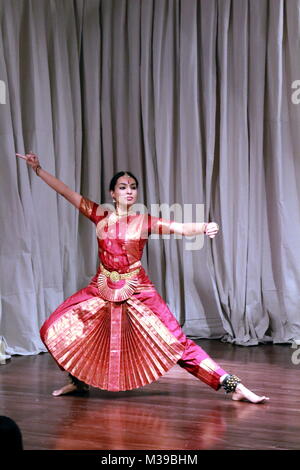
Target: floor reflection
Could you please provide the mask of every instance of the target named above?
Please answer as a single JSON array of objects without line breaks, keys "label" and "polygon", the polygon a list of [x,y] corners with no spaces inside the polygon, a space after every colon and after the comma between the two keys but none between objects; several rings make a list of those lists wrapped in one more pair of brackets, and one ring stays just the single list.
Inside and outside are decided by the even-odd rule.
[{"label": "floor reflection", "polygon": [[118,402],[114,400],[89,400],[89,398],[81,399],[80,408],[76,397],[64,397],[59,399],[64,401],[64,412],[57,423],[57,438],[54,449],[94,449],[101,450],[126,449],[143,450],[158,449],[197,450],[212,449],[221,444],[227,427],[226,422],[234,423],[246,421],[251,414],[259,413],[258,406],[230,401],[220,404],[208,404],[204,409],[198,409],[188,410],[188,418],[183,410],[177,410],[175,406],[155,406],[127,401]]}]

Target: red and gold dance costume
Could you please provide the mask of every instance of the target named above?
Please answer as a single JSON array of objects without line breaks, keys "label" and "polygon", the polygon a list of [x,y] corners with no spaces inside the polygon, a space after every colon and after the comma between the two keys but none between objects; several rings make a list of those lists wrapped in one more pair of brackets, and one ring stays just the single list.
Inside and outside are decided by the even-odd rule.
[{"label": "red and gold dance costume", "polygon": [[179,324],[147,275],[141,264],[142,252],[150,234],[172,233],[172,221],[145,214],[129,214],[118,218],[114,211],[106,211],[100,216],[96,215],[98,204],[82,196],[79,211],[96,224],[100,263],[97,272],[88,286],[69,297],[53,312],[43,325],[40,332],[43,342],[61,369],[67,371],[75,377],[89,385],[111,391],[121,391],[134,389],[155,381],[177,363],[189,372],[216,390],[220,389],[220,377],[226,373],[203,349],[185,336]]}]

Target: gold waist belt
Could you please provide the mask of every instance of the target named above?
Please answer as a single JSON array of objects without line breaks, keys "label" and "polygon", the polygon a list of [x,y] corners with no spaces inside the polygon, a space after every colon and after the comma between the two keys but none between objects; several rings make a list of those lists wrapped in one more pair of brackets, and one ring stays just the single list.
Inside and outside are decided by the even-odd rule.
[{"label": "gold waist belt", "polygon": [[130,279],[134,277],[139,272],[141,263],[139,261],[139,267],[136,269],[130,272],[124,273],[120,273],[117,271],[108,271],[107,268],[106,270],[102,264],[100,264],[101,272],[107,277],[111,279],[111,281],[116,282],[117,282],[122,279]]}]

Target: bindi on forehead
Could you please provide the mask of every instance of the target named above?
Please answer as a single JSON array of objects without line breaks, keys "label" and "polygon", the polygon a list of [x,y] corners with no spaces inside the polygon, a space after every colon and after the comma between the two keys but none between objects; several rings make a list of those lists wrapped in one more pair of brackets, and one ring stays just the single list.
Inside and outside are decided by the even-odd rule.
[{"label": "bindi on forehead", "polygon": [[129,178],[130,179],[125,179],[121,181],[120,180],[118,184],[121,185],[130,185],[134,184],[135,186],[136,182],[133,179]]}]

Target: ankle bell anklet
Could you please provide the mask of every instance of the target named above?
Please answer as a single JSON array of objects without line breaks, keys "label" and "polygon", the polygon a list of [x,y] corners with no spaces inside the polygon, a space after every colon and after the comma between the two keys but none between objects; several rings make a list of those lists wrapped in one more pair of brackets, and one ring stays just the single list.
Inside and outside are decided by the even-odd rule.
[{"label": "ankle bell anklet", "polygon": [[236,375],[230,375],[228,374],[223,381],[221,385],[221,387],[223,387],[227,394],[235,391],[238,384],[242,382],[241,381]]}]

